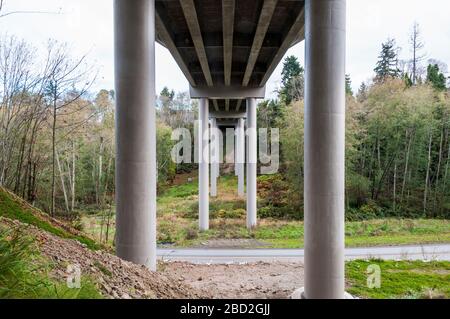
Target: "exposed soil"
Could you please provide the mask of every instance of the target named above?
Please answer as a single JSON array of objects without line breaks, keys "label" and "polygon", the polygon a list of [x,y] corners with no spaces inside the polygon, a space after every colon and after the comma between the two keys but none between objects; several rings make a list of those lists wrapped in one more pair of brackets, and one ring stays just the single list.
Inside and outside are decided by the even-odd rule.
[{"label": "exposed soil", "polygon": [[195,289],[211,294],[213,298],[264,299],[279,299],[288,298],[297,289],[303,286],[303,265],[296,263],[278,262],[268,263],[264,262],[240,264],[215,264],[211,265],[199,264],[192,264],[181,262],[167,262],[160,265],[162,273],[166,274],[178,279],[180,283],[188,284]]},{"label": "exposed soil", "polygon": [[102,294],[107,298],[151,298],[166,299],[209,298],[210,294],[205,290],[199,290],[179,281],[160,272],[155,273],[148,270],[144,267],[127,262],[105,251],[94,251],[89,249],[75,240],[63,239],[41,230],[33,226],[26,226],[17,221],[1,218],[0,223],[10,228],[16,228],[24,230],[26,234],[35,238],[38,247],[43,255],[49,259],[55,265],[51,271],[50,276],[59,280],[66,280],[68,275],[67,270],[67,265],[79,265],[82,276],[88,276],[96,281]]},{"label": "exposed soil", "polygon": [[303,287],[303,266],[298,263],[277,262],[269,263],[264,262],[232,264],[196,264],[181,262],[160,262],[156,273],[148,271],[145,267],[136,265],[125,261],[105,251],[94,251],[89,249],[82,244],[74,240],[60,238],[35,227],[22,224],[2,217],[0,223],[10,228],[18,228],[26,231],[27,235],[33,236],[41,253],[51,261],[54,266],[50,273],[51,277],[64,281],[68,277],[67,265],[79,265],[83,276],[88,276],[97,282],[102,295],[108,298],[156,298],[160,299],[237,298],[243,299],[252,298],[263,299],[268,298],[288,298],[296,288]]},{"label": "exposed soil", "polygon": [[192,182],[198,175],[198,173],[197,171],[193,171],[189,173],[176,174],[172,182],[172,186],[176,186],[188,183],[188,182]]}]

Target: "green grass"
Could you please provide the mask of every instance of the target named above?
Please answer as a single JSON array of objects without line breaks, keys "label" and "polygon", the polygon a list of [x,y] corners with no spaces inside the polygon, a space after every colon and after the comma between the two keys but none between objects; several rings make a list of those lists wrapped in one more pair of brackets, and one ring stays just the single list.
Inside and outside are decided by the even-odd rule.
[{"label": "green grass", "polygon": [[[364,261],[359,260],[347,262],[346,267],[347,288],[348,292],[356,296],[363,298],[388,299],[393,298],[397,299],[404,298],[412,299],[423,298],[450,298],[450,262],[442,262],[434,261],[430,262],[414,261],[382,261],[378,260]],[[369,265],[376,265],[380,267],[381,282],[379,288],[369,288],[367,284],[368,273],[367,272]]]},{"label": "green grass", "polygon": [[0,227],[0,299],[33,299],[37,298],[42,299],[98,299],[102,297],[93,281],[87,277],[82,277],[80,288],[69,288],[65,282],[56,280],[50,278],[48,273],[51,269],[51,264],[41,256],[33,245],[34,239],[25,234],[26,230],[12,229],[5,229],[5,227]]},{"label": "green grass", "polygon": [[[258,226],[253,232],[246,229],[245,214],[245,199],[237,197],[237,177],[230,175],[219,177],[218,186],[218,198],[210,198],[210,230],[203,233],[198,233],[198,182],[195,177],[191,182],[184,181],[178,185],[167,188],[159,194],[157,201],[158,215],[158,243],[172,243],[180,247],[196,246],[209,239],[244,238],[253,238],[268,244],[263,247],[284,248],[299,248],[303,247],[304,226],[302,221],[270,218],[260,218]],[[350,247],[414,244],[441,243],[450,243],[450,220],[414,219],[380,219],[378,220],[356,221],[346,222],[346,245]],[[84,216],[84,222],[86,231],[95,237],[99,236],[101,218],[97,215]],[[112,242],[114,228],[112,226],[110,238]]]},{"label": "green grass", "polygon": [[102,247],[93,240],[87,237],[72,234],[63,229],[54,226],[48,222],[39,218],[27,207],[22,206],[19,202],[13,199],[7,192],[0,188],[0,216],[19,221],[26,224],[33,225],[39,228],[55,235],[62,238],[73,239],[78,241],[84,244],[91,249],[96,250],[100,249]]},{"label": "green grass", "polygon": [[175,186],[177,187],[170,187],[164,190],[162,196],[159,196],[158,199],[182,198],[198,194],[198,180],[194,180],[191,182],[180,185]]},{"label": "green grass", "polygon": [[[351,247],[394,245],[419,244],[444,243],[450,242],[450,220],[412,219],[383,219],[381,220],[371,220],[359,222],[346,222],[346,246]],[[279,226],[272,224],[265,226],[263,225],[256,230],[255,238],[269,242],[275,248],[296,248],[303,247],[303,237],[304,231],[303,222],[288,222]]]}]

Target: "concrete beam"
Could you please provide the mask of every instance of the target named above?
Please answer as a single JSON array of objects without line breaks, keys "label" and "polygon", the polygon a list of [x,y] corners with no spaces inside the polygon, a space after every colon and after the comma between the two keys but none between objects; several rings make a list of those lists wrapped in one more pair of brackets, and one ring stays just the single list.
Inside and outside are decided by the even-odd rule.
[{"label": "concrete beam", "polygon": [[115,0],[114,5],[114,35],[115,67],[116,117],[116,248],[117,256],[128,261],[147,266],[151,270],[156,271],[156,179],[157,173],[156,158],[155,87],[155,0]]},{"label": "concrete beam", "polygon": [[252,73],[260,52],[265,37],[274,13],[277,2],[277,0],[264,0],[264,3],[260,15],[252,46],[245,73],[243,78],[242,85],[246,87],[249,83]]},{"label": "concrete beam", "polygon": [[[198,59],[200,63],[206,82],[208,86],[214,86],[213,82],[206,52],[198,19],[196,10],[195,5],[193,0],[180,0],[180,3],[194,44]],[[216,110],[220,110],[219,109],[217,101],[213,101],[214,106]]]},{"label": "concrete beam", "polygon": [[288,32],[271,63],[268,68],[263,78],[260,83],[260,85],[265,85],[276,68],[282,59],[285,53],[299,38],[303,38],[305,27],[305,10],[303,9],[299,14]]},{"label": "concrete beam", "polygon": [[229,111],[230,107],[230,101],[231,100],[227,99],[225,101],[225,110],[228,111]]},{"label": "concrete beam", "polygon": [[231,127],[236,126],[236,120],[234,119],[217,119],[217,124],[219,127],[228,126],[226,127]]},{"label": "concrete beam", "polygon": [[215,86],[211,87],[199,86],[190,86],[190,96],[194,99],[198,98],[221,99],[241,99],[250,97],[255,98],[259,98],[263,99],[265,96],[265,86],[259,87],[230,86]]},{"label": "concrete beam", "polygon": [[304,163],[305,257],[305,284],[304,297],[308,299],[343,299],[345,286],[344,273],[344,254],[345,168],[345,64],[346,30],[346,0],[306,0],[306,40],[305,51],[306,69],[304,148]]},{"label": "concrete beam", "polygon": [[[222,0],[223,30],[223,46],[224,68],[224,82],[227,87],[231,84],[232,57],[233,47],[234,23],[235,13],[235,0]],[[228,98],[225,102],[225,107],[226,111],[229,111],[230,104],[230,100]]]},{"label": "concrete beam", "polygon": [[222,0],[223,39],[223,45],[224,67],[224,82],[226,86],[232,85],[231,84],[232,56],[233,48],[234,21],[235,16],[235,0]]},{"label": "concrete beam", "polygon": [[245,118],[246,116],[246,112],[238,112],[232,111],[228,112],[220,111],[211,111],[210,114],[210,118],[230,119],[234,119]]},{"label": "concrete beam", "polygon": [[159,36],[164,43],[164,45],[170,52],[188,81],[191,85],[195,86],[196,84],[189,70],[173,40],[173,38],[167,28],[164,22],[156,11],[156,26],[157,32]]},{"label": "concrete beam", "polygon": [[206,82],[208,86],[212,86],[213,82],[204,45],[201,31],[194,2],[193,0],[180,0],[180,2],[186,21],[188,27],[196,50],[197,56],[201,65]]},{"label": "concrete beam", "polygon": [[242,102],[242,100],[238,100],[236,106],[236,111],[237,113],[240,109]]}]

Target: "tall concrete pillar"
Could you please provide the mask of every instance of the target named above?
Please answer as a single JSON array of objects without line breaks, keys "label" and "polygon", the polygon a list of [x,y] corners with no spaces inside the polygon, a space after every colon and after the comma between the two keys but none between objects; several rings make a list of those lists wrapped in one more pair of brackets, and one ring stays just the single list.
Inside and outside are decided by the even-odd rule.
[{"label": "tall concrete pillar", "polygon": [[116,128],[116,209],[117,213],[116,226],[116,250],[119,257],[135,263],[145,265],[152,270],[156,270],[156,175],[155,92],[155,13],[154,0],[114,0],[115,55]]},{"label": "tall concrete pillar", "polygon": [[240,118],[238,121],[236,132],[236,164],[238,180],[238,196],[243,197],[245,194],[244,188],[245,170],[244,166],[245,160],[245,132],[244,119]]},{"label": "tall concrete pillar", "polygon": [[323,298],[344,298],[344,197],[345,167],[344,163],[345,143],[345,57],[346,35],[346,0],[306,0],[305,18],[306,22],[306,65],[304,153],[305,176],[304,180],[305,234],[305,284],[304,297],[308,299]]},{"label": "tall concrete pillar", "polygon": [[218,144],[220,144],[218,130],[217,125],[217,121],[214,117],[210,120],[211,126],[210,133],[211,139],[210,148],[211,170],[210,174],[211,184],[210,194],[213,198],[217,196],[217,186],[219,158],[219,148]]},{"label": "tall concrete pillar", "polygon": [[256,98],[247,98],[247,150],[248,154],[247,159],[247,228],[250,229],[256,227],[257,223],[257,133],[256,126],[257,122],[256,111]]},{"label": "tall concrete pillar", "polygon": [[215,153],[216,159],[215,167],[216,173],[216,178],[220,177],[220,165],[223,161],[223,134],[220,128],[217,123],[217,119],[215,122],[216,134],[217,137],[215,143],[216,155]]},{"label": "tall concrete pillar", "polygon": [[209,153],[209,101],[205,98],[201,98],[199,101],[199,127],[198,131],[199,157],[199,227],[200,231],[205,231],[209,229]]},{"label": "tall concrete pillar", "polygon": [[234,158],[234,166],[235,176],[238,176],[239,174],[239,133],[239,119],[238,119],[234,129],[236,130],[234,131],[235,137],[235,142],[234,147],[235,145]]}]

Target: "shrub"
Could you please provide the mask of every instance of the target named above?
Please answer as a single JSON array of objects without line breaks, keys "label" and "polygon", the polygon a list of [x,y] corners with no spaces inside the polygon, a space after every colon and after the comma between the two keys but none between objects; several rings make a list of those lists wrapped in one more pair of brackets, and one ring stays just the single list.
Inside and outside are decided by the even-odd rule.
[{"label": "shrub", "polygon": [[186,231],[186,237],[185,235],[186,240],[193,240],[198,238],[198,231],[196,229],[192,228],[188,228]]}]

